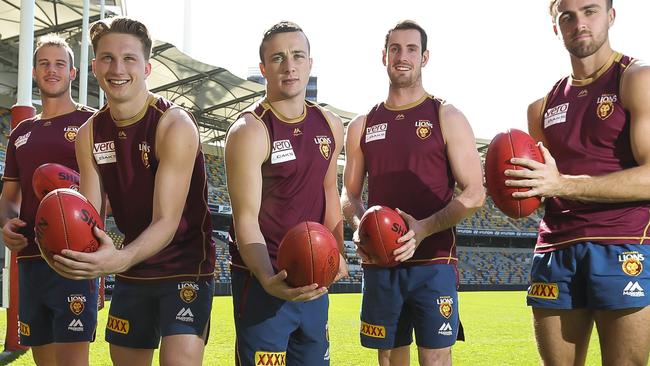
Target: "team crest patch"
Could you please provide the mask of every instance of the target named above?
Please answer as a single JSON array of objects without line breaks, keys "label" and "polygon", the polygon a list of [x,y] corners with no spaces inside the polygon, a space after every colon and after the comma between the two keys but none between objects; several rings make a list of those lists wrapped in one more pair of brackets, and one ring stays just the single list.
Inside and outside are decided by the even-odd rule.
[{"label": "team crest patch", "polygon": [[331,155],[331,141],[330,137],[326,136],[316,136],[314,139],[315,143],[319,146],[319,150],[322,156],[328,161]]},{"label": "team crest patch", "polygon": [[528,297],[534,298],[549,299],[554,300],[558,299],[559,293],[558,285],[555,283],[532,283],[528,290]]},{"label": "team crest patch", "polygon": [[122,334],[127,334],[129,333],[130,325],[129,321],[127,320],[115,317],[109,314],[107,324],[107,329],[108,329],[114,332]]},{"label": "team crest patch", "polygon": [[256,351],[254,357],[255,357],[255,361],[254,365],[285,366],[286,364],[286,352],[274,352]]},{"label": "team crest patch", "polygon": [[416,122],[415,121],[416,133],[419,138],[424,140],[424,139],[428,138],[431,134],[432,128],[433,126],[431,122],[427,120],[420,120]]},{"label": "team crest patch", "polygon": [[70,142],[74,142],[76,139],[78,128],[77,126],[69,126],[64,128],[64,136],[66,140]]},{"label": "team crest patch", "polygon": [[86,297],[80,294],[73,294],[69,296],[68,296],[67,300],[69,304],[69,307],[72,313],[76,315],[79,315],[84,311],[85,307]]},{"label": "team crest patch", "polygon": [[614,105],[617,101],[617,94],[602,94],[597,100],[597,116],[602,120],[604,120],[611,116],[614,111]]},{"label": "team crest patch", "polygon": [[149,159],[150,151],[150,145],[145,141],[144,141],[139,144],[139,150],[141,153],[141,159],[143,164],[145,168],[149,168],[150,166],[150,157]]},{"label": "team crest patch", "polygon": [[363,322],[361,322],[361,326],[360,333],[363,335],[374,338],[377,338],[384,339],[386,336],[385,326],[375,325],[370,324]]},{"label": "team crest patch", "polygon": [[190,303],[194,301],[197,297],[197,292],[199,289],[199,285],[194,282],[182,282],[178,284],[179,294],[180,298],[186,303]]},{"label": "team crest patch", "polygon": [[436,301],[439,307],[439,311],[441,315],[447,319],[449,319],[453,313],[453,298],[449,296],[441,296],[443,297],[439,297]]},{"label": "team crest patch", "polygon": [[621,264],[623,272],[629,276],[637,276],[643,271],[643,267],[644,255],[638,252],[634,251],[635,252],[625,252],[618,255],[618,260]]}]

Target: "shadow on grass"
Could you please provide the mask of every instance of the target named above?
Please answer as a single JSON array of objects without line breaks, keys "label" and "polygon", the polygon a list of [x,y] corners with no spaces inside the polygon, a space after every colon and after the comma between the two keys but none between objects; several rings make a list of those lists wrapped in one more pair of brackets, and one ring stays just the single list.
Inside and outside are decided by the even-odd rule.
[{"label": "shadow on grass", "polygon": [[9,352],[5,351],[0,353],[0,366],[8,365],[17,359],[28,351],[29,350],[21,350],[19,351]]}]

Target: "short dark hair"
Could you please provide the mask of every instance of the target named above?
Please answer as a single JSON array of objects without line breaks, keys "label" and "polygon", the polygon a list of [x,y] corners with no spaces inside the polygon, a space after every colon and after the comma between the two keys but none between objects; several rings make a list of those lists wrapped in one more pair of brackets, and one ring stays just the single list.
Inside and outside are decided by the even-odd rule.
[{"label": "short dark hair", "polygon": [[70,64],[69,68],[72,69],[74,68],[74,56],[73,52],[71,48],[64,38],[59,35],[54,33],[50,33],[39,38],[34,51],[33,56],[33,66],[36,67],[37,58],[37,54],[41,48],[48,46],[60,47],[64,49],[68,55]]},{"label": "short dark hair", "polygon": [[273,35],[281,33],[300,32],[304,34],[307,41],[308,51],[310,53],[310,44],[308,39],[302,28],[295,23],[288,21],[282,21],[275,24],[272,27],[265,31],[264,35],[259,47],[259,54],[261,62],[264,63],[264,45]]},{"label": "short dark hair", "polygon": [[[557,15],[558,17],[558,10],[559,2],[562,0],[550,0],[549,7],[549,11],[554,23],[556,20]],[[611,9],[613,6],[613,0],[607,0],[607,10]]]},{"label": "short dark hair", "polygon": [[392,29],[390,29],[386,35],[384,49],[387,49],[388,45],[388,41],[390,36],[393,31],[400,30],[407,30],[411,29],[416,30],[420,33],[421,39],[421,43],[422,53],[427,50],[427,35],[425,30],[418,24],[412,20],[402,20],[395,25]]},{"label": "short dark hair", "polygon": [[90,27],[89,36],[94,50],[96,51],[101,38],[107,34],[113,33],[117,33],[133,35],[141,41],[144,55],[146,60],[150,60],[152,45],[152,40],[148,30],[144,24],[139,21],[125,17],[114,17],[100,20],[93,23]]}]

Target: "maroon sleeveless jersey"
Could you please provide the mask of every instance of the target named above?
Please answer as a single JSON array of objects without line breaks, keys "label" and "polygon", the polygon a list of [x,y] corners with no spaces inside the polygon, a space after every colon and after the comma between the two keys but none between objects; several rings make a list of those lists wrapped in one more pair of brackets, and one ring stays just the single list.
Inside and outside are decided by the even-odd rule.
[{"label": "maroon sleeveless jersey", "polygon": [[[267,102],[263,101],[250,113],[263,124],[267,130],[271,149],[270,154],[261,166],[262,180],[262,198],[259,215],[259,225],[265,240],[272,265],[277,271],[276,260],[278,247],[285,233],[301,222],[308,221],[324,223],[326,205],[325,201],[324,180],[330,164],[335,147],[335,141],[329,121],[320,107],[306,100],[303,115],[294,119],[286,119]],[[233,267],[246,267],[238,251],[234,227],[231,227],[229,248]]]},{"label": "maroon sleeveless jersey", "polygon": [[40,202],[35,196],[32,186],[32,177],[36,168],[45,163],[57,163],[78,171],[75,153],[75,141],[78,128],[93,114],[94,110],[84,106],[78,105],[76,111],[51,118],[44,119],[39,116],[22,121],[11,133],[6,152],[5,169],[3,177],[3,181],[16,181],[20,183],[22,197],[19,218],[28,224],[18,231],[28,239],[28,245],[18,253],[17,259],[40,258],[40,252],[34,241],[34,220]]},{"label": "maroon sleeveless jersey", "polygon": [[[400,209],[418,219],[428,217],[445,207],[452,200],[455,182],[446,153],[446,146],[440,126],[440,111],[443,101],[432,96],[426,95],[416,102],[397,109],[391,108],[382,103],[374,107],[368,114],[360,143],[368,176],[368,206],[381,205]],[[403,265],[416,265],[436,263],[456,263],[455,228],[450,228],[434,234],[424,239],[420,244],[413,257]]]},{"label": "maroon sleeveless jersey", "polygon": [[[550,152],[556,160],[558,169],[562,174],[599,176],[638,166],[631,149],[630,136],[630,117],[628,111],[624,110],[620,98],[620,84],[624,72],[634,59],[615,52],[605,65],[590,80],[577,80],[567,77],[557,82],[551,92],[546,96],[541,127]],[[540,224],[539,235],[536,247],[537,252],[550,251],[569,244],[588,241],[603,244],[643,243],[646,239],[650,218],[650,202],[606,203],[593,203],[557,198],[551,198],[546,201],[545,215]]]},{"label": "maroon sleeveless jersey", "polygon": [[[152,219],[154,186],[158,163],[156,151],[156,132],[159,121],[169,109],[179,107],[159,96],[150,95],[145,106],[136,116],[124,121],[116,121],[112,118],[108,105],[103,108],[91,119],[93,157],[98,168],[102,184],[108,196],[117,226],[125,235],[124,245],[128,245],[150,225]],[[195,279],[213,276],[215,260],[215,248],[211,236],[211,219],[207,203],[207,184],[203,153],[199,151],[196,157],[189,190],[181,218],[176,232],[170,243],[158,253],[117,276],[122,279],[135,280]]]}]

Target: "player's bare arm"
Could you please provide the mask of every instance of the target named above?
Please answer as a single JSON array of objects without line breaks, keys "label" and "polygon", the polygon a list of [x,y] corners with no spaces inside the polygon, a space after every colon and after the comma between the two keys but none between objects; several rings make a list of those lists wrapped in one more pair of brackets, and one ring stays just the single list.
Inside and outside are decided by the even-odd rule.
[{"label": "player's bare arm", "polygon": [[61,253],[66,257],[56,256],[57,269],[70,278],[92,278],[111,273],[121,273],[156,254],[170,242],[176,232],[186,200],[196,156],[199,150],[199,139],[197,127],[187,113],[179,108],[172,108],[162,117],[156,132],[156,150],[159,163],[154,184],[152,220],[148,227],[132,242],[122,250],[117,250],[104,232],[94,229],[102,244],[96,253],[82,253],[65,250]]},{"label": "player's bare arm", "polygon": [[321,297],[327,289],[318,289],[316,284],[298,288],[290,288],[285,281],[287,274],[285,270],[275,274],[267,251],[266,244],[259,225],[259,213],[262,197],[262,178],[261,167],[269,154],[270,144],[264,126],[252,116],[246,114],[230,128],[226,140],[225,157],[227,184],[232,207],[238,248],[244,262],[248,268],[258,280],[267,293],[279,298],[291,301],[306,301]]},{"label": "player's bare arm", "polygon": [[351,121],[348,125],[345,137],[345,143],[346,161],[343,176],[343,186],[341,198],[341,203],[344,216],[348,224],[354,231],[353,240],[357,246],[357,252],[365,262],[370,258],[358,247],[359,240],[358,235],[358,229],[361,218],[365,211],[362,200],[362,194],[365,177],[365,165],[363,153],[361,149],[360,143],[365,124],[366,116],[361,114]]},{"label": "player's bare arm", "polygon": [[5,181],[3,184],[2,193],[0,196],[0,223],[2,226],[2,234],[4,243],[7,248],[13,251],[19,251],[28,245],[27,240],[22,234],[16,232],[27,224],[18,218],[21,200],[21,189],[19,181]]},{"label": "player's bare arm", "polygon": [[105,196],[102,184],[94,158],[92,147],[92,127],[93,119],[91,118],[79,128],[75,142],[75,152],[80,174],[80,183],[79,190],[82,195],[87,198],[97,211],[103,218],[105,202],[102,200]]},{"label": "player's bare arm", "polygon": [[[639,166],[600,176],[592,176],[582,175],[578,176],[566,175],[558,171],[555,161],[547,149],[542,144],[540,147],[546,163],[544,164],[525,159],[512,159],[513,163],[524,166],[530,170],[506,170],[506,175],[518,179],[506,181],[509,186],[518,187],[531,187],[530,191],[514,193],[513,197],[521,198],[535,196],[551,197],[555,196],[570,199],[591,202],[626,202],[650,199],[650,192],[647,188],[650,183],[650,147],[645,140],[650,132],[650,66],[633,64],[628,71],[624,74],[621,86],[621,99],[624,106],[630,113],[631,118],[630,141],[635,159]],[[529,114],[529,125],[534,123]]]},{"label": "player's bare arm", "polygon": [[333,153],[324,181],[324,185],[326,204],[325,219],[324,224],[333,234],[336,239],[340,253],[339,260],[339,271],[335,279],[335,281],[348,275],[347,263],[345,257],[343,231],[343,220],[337,181],[337,161],[343,145],[343,125],[339,117],[328,111],[324,111],[331,125],[336,147]]},{"label": "player's bare arm", "polygon": [[459,221],[475,212],[483,205],[485,198],[485,190],[483,186],[483,178],[480,160],[475,144],[474,134],[465,116],[452,105],[444,105],[441,118],[441,128],[446,144],[447,154],[451,169],[461,193],[452,200],[441,210],[428,217],[421,220],[417,220],[407,213],[398,210],[407,223],[409,230],[399,241],[404,243],[401,247],[395,250],[396,260],[403,261],[412,257],[420,242],[428,236],[457,225]]}]

